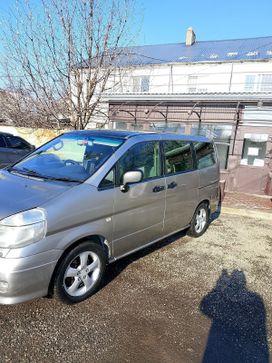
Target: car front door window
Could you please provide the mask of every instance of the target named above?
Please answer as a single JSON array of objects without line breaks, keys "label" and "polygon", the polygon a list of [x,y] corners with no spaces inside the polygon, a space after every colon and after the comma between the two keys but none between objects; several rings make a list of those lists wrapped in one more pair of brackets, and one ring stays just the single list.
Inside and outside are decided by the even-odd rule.
[{"label": "car front door window", "polygon": [[159,142],[143,142],[135,145],[130,148],[123,156],[118,163],[118,169],[119,175],[118,179],[119,185],[122,184],[124,174],[129,171],[134,171],[138,170],[142,171],[143,175],[143,181],[161,176],[160,153]]},{"label": "car front door window", "polygon": [[108,172],[108,173],[99,184],[99,188],[100,190],[104,189],[113,188],[115,185],[115,167]]}]

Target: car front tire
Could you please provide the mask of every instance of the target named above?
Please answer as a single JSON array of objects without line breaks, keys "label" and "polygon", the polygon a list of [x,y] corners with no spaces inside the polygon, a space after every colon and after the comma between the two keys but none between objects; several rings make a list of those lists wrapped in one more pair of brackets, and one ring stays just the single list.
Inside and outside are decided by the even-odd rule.
[{"label": "car front tire", "polygon": [[106,261],[105,255],[102,247],[93,241],[86,241],[75,247],[64,256],[60,263],[56,272],[55,277],[53,292],[54,297],[66,304],[73,304],[78,303],[88,298],[95,293],[98,289],[105,273]]}]

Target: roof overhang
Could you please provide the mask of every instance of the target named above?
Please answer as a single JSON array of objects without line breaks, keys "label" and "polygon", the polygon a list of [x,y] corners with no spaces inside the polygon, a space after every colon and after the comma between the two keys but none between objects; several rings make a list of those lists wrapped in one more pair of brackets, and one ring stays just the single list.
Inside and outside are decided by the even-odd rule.
[{"label": "roof overhang", "polygon": [[168,94],[129,94],[120,94],[104,95],[102,100],[112,103],[127,102],[131,103],[146,102],[169,102],[173,103],[188,102],[198,102],[213,103],[217,102],[224,103],[241,102],[245,104],[251,104],[255,105],[261,102],[266,105],[272,105],[272,93],[208,93],[180,94],[182,93],[174,94],[176,93]]}]

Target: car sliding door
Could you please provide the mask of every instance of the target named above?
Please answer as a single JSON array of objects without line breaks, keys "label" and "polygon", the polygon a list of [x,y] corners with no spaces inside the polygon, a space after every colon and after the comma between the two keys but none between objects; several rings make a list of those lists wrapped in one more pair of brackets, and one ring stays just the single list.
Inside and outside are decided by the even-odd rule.
[{"label": "car sliding door", "polygon": [[218,201],[220,173],[219,170],[219,164],[217,160],[215,151],[213,143],[207,142],[195,142],[194,147],[196,155],[196,159],[197,167],[199,171],[199,196],[200,200],[205,200],[205,199],[210,201],[210,207],[213,212],[216,209]]},{"label": "car sliding door", "polygon": [[164,230],[166,234],[180,230],[189,224],[192,218],[198,203],[198,185],[199,181],[198,176],[198,171],[194,169],[194,163],[191,143],[187,141],[175,140],[170,140],[168,141],[163,141],[164,159],[164,165],[167,189],[166,190],[166,209],[164,225]]}]

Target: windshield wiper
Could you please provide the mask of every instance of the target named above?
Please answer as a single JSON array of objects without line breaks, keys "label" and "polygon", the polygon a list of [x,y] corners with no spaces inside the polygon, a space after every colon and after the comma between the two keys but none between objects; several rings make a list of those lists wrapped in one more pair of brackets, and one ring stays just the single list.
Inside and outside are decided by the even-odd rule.
[{"label": "windshield wiper", "polygon": [[19,174],[27,176],[30,176],[42,178],[44,177],[39,173],[37,171],[25,168],[20,169],[13,167],[12,167],[7,170],[10,172],[15,172]]},{"label": "windshield wiper", "polygon": [[25,175],[26,176],[35,177],[48,180],[54,180],[58,181],[71,182],[82,183],[82,181],[77,179],[73,179],[68,177],[59,177],[49,176],[43,175],[34,170],[25,168],[19,169],[12,167],[7,170],[11,172],[13,171],[19,174]]},{"label": "windshield wiper", "polygon": [[42,178],[50,180],[63,181],[67,182],[82,183],[82,181],[77,179],[73,179],[68,177],[59,177],[47,176],[43,176],[41,175]]}]

